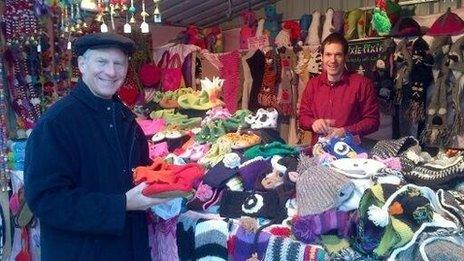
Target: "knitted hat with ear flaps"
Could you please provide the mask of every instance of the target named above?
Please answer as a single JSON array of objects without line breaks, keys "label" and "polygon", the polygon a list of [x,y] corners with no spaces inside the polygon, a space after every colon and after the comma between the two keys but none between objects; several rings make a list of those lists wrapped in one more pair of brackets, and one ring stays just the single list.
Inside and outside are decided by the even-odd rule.
[{"label": "knitted hat with ear flaps", "polygon": [[396,157],[398,156],[409,148],[418,144],[418,142],[415,138],[411,136],[407,136],[399,139],[393,140],[381,140],[376,143],[369,153],[369,157],[378,157],[381,159],[387,159],[392,157]]}]

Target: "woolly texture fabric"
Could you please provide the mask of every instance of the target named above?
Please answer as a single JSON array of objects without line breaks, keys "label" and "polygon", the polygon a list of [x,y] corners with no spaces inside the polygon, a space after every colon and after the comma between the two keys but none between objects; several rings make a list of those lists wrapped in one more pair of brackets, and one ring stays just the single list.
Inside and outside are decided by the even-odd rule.
[{"label": "woolly texture fabric", "polygon": [[225,221],[221,220],[199,220],[196,226],[195,231],[195,252],[196,260],[201,261],[218,261],[227,260],[228,256],[227,247],[227,241],[229,233],[228,229],[228,225]]},{"label": "woolly texture fabric", "polygon": [[320,247],[312,245],[306,245],[294,240],[287,238],[271,236],[269,242],[266,252],[264,260],[271,261],[291,261],[298,260],[319,261],[326,260],[326,252]]},{"label": "woolly texture fabric", "polygon": [[256,158],[258,159],[253,159],[243,163],[239,168],[238,173],[243,182],[244,190],[252,190],[256,182],[257,178],[263,175],[272,171],[272,166],[270,161],[265,160],[261,157]]},{"label": "woolly texture fabric", "polygon": [[439,238],[429,243],[424,245],[423,247],[425,256],[421,255],[419,251],[417,251],[414,260],[425,260],[424,257],[426,256],[430,260],[440,260],[444,261],[449,260],[461,260],[464,256],[464,246],[462,240],[458,241],[460,240],[453,239],[448,240]]},{"label": "woolly texture fabric", "polygon": [[318,214],[333,208],[337,208],[340,204],[349,198],[353,192],[354,188],[354,184],[345,176],[327,167],[318,165],[313,165],[312,167],[301,173],[296,183],[296,197],[298,208],[298,214],[302,216]]},{"label": "woolly texture fabric", "polygon": [[398,156],[409,148],[418,144],[418,142],[415,138],[411,136],[407,136],[399,139],[393,140],[382,140],[377,142],[374,146],[369,153],[369,157],[378,157],[382,159],[385,159]]},{"label": "woolly texture fabric", "polygon": [[[217,188],[219,189],[224,187],[228,180],[232,178],[237,175],[238,171],[238,167],[240,164],[240,156],[235,153],[229,153],[224,156],[224,159],[215,165],[205,173],[203,180],[204,184],[207,184],[213,188]],[[229,158],[237,158],[236,162],[231,165],[227,163]]]},{"label": "woolly texture fabric", "polygon": [[239,218],[242,216],[259,217],[271,219],[276,223],[280,223],[286,216],[286,210],[284,206],[285,203],[279,202],[279,198],[277,192],[274,191],[254,193],[250,192],[232,191],[225,191],[221,200],[219,213],[222,217]]},{"label": "woolly texture fabric", "polygon": [[274,142],[263,145],[257,145],[245,151],[244,156],[248,159],[252,159],[258,156],[266,157],[270,157],[276,155],[286,156],[297,155],[299,154],[299,151],[295,148],[279,142]]},{"label": "woolly texture fabric", "polygon": [[187,208],[196,211],[204,211],[208,209],[209,207],[218,203],[221,197],[221,190],[212,188],[209,185],[201,183],[198,187],[193,198],[190,199],[187,203]]},{"label": "woolly texture fabric", "polygon": [[238,92],[240,81],[239,72],[240,54],[236,51],[230,53],[222,55],[219,58],[223,65],[220,69],[220,74],[222,79],[224,79],[223,92],[222,96],[225,103],[225,107],[233,114],[237,109],[238,103]]},{"label": "woolly texture fabric", "polygon": [[235,241],[234,247],[232,255],[232,260],[237,261],[244,261],[251,257],[256,252],[259,260],[263,260],[269,242],[270,234],[263,231],[259,234],[256,244],[254,243],[255,237],[255,233],[249,232],[244,227],[239,227],[236,232],[235,237],[231,240]]},{"label": "woolly texture fabric", "polygon": [[344,238],[348,238],[352,235],[355,218],[352,212],[337,211],[336,209],[331,209],[320,214],[304,216],[295,216],[292,220],[292,228],[295,238],[304,243],[310,244],[318,242],[320,236],[331,231],[336,231],[337,235]]},{"label": "woolly texture fabric", "polygon": [[433,189],[437,189],[445,187],[449,187],[454,180],[461,180],[464,176],[464,156],[455,156],[454,158],[444,159],[440,161],[438,160],[434,162],[428,163],[421,165],[415,167],[412,171],[403,173],[405,179],[415,184],[422,186],[427,186]]}]

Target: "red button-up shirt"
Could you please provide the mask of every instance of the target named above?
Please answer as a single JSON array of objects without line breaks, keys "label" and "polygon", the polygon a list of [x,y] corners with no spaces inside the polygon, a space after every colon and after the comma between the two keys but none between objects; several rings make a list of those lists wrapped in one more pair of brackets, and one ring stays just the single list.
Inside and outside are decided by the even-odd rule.
[{"label": "red button-up shirt", "polygon": [[[320,119],[334,119],[335,123],[333,127],[339,128],[344,127],[346,131],[356,135],[363,136],[377,131],[379,126],[379,114],[377,96],[374,90],[373,84],[369,79],[358,74],[345,72],[341,80],[332,86],[327,79],[327,75],[324,71],[322,74],[311,79],[308,83],[303,93],[300,108],[299,122],[301,129],[312,130],[312,125],[315,120]],[[314,135],[313,141],[317,141],[317,135]]]}]

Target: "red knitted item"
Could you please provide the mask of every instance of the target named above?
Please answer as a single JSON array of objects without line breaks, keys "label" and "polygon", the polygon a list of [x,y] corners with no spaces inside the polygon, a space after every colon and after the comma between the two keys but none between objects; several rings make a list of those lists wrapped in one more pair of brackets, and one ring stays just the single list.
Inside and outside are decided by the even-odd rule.
[{"label": "red knitted item", "polygon": [[448,8],[448,11],[437,19],[429,29],[426,34],[432,36],[452,36],[459,35],[464,33],[464,22],[459,16],[451,12]]},{"label": "red knitted item", "polygon": [[173,165],[169,166],[174,170],[170,173],[165,174],[170,176],[159,180],[152,183],[141,192],[147,196],[159,196],[162,194],[169,192],[174,192],[178,191],[183,192],[189,192],[193,189],[193,185],[199,178],[203,176],[204,172],[204,168],[200,165],[195,163],[191,163],[181,166]]},{"label": "red knitted item", "polygon": [[239,64],[241,61],[239,53],[236,51],[223,55],[219,57],[222,64],[222,68],[220,69],[220,73],[221,77],[224,81],[222,95],[223,100],[225,103],[225,107],[230,111],[228,112],[233,113],[237,110],[238,102],[238,97],[240,80],[239,77]]}]

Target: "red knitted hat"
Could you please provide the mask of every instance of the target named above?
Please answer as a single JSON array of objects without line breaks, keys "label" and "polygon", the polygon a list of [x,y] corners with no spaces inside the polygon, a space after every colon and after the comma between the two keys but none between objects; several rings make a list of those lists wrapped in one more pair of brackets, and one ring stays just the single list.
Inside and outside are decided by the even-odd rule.
[{"label": "red knitted hat", "polygon": [[464,33],[464,22],[459,16],[452,12],[448,8],[447,12],[442,15],[435,21],[426,34],[432,36],[452,36],[459,35]]}]

